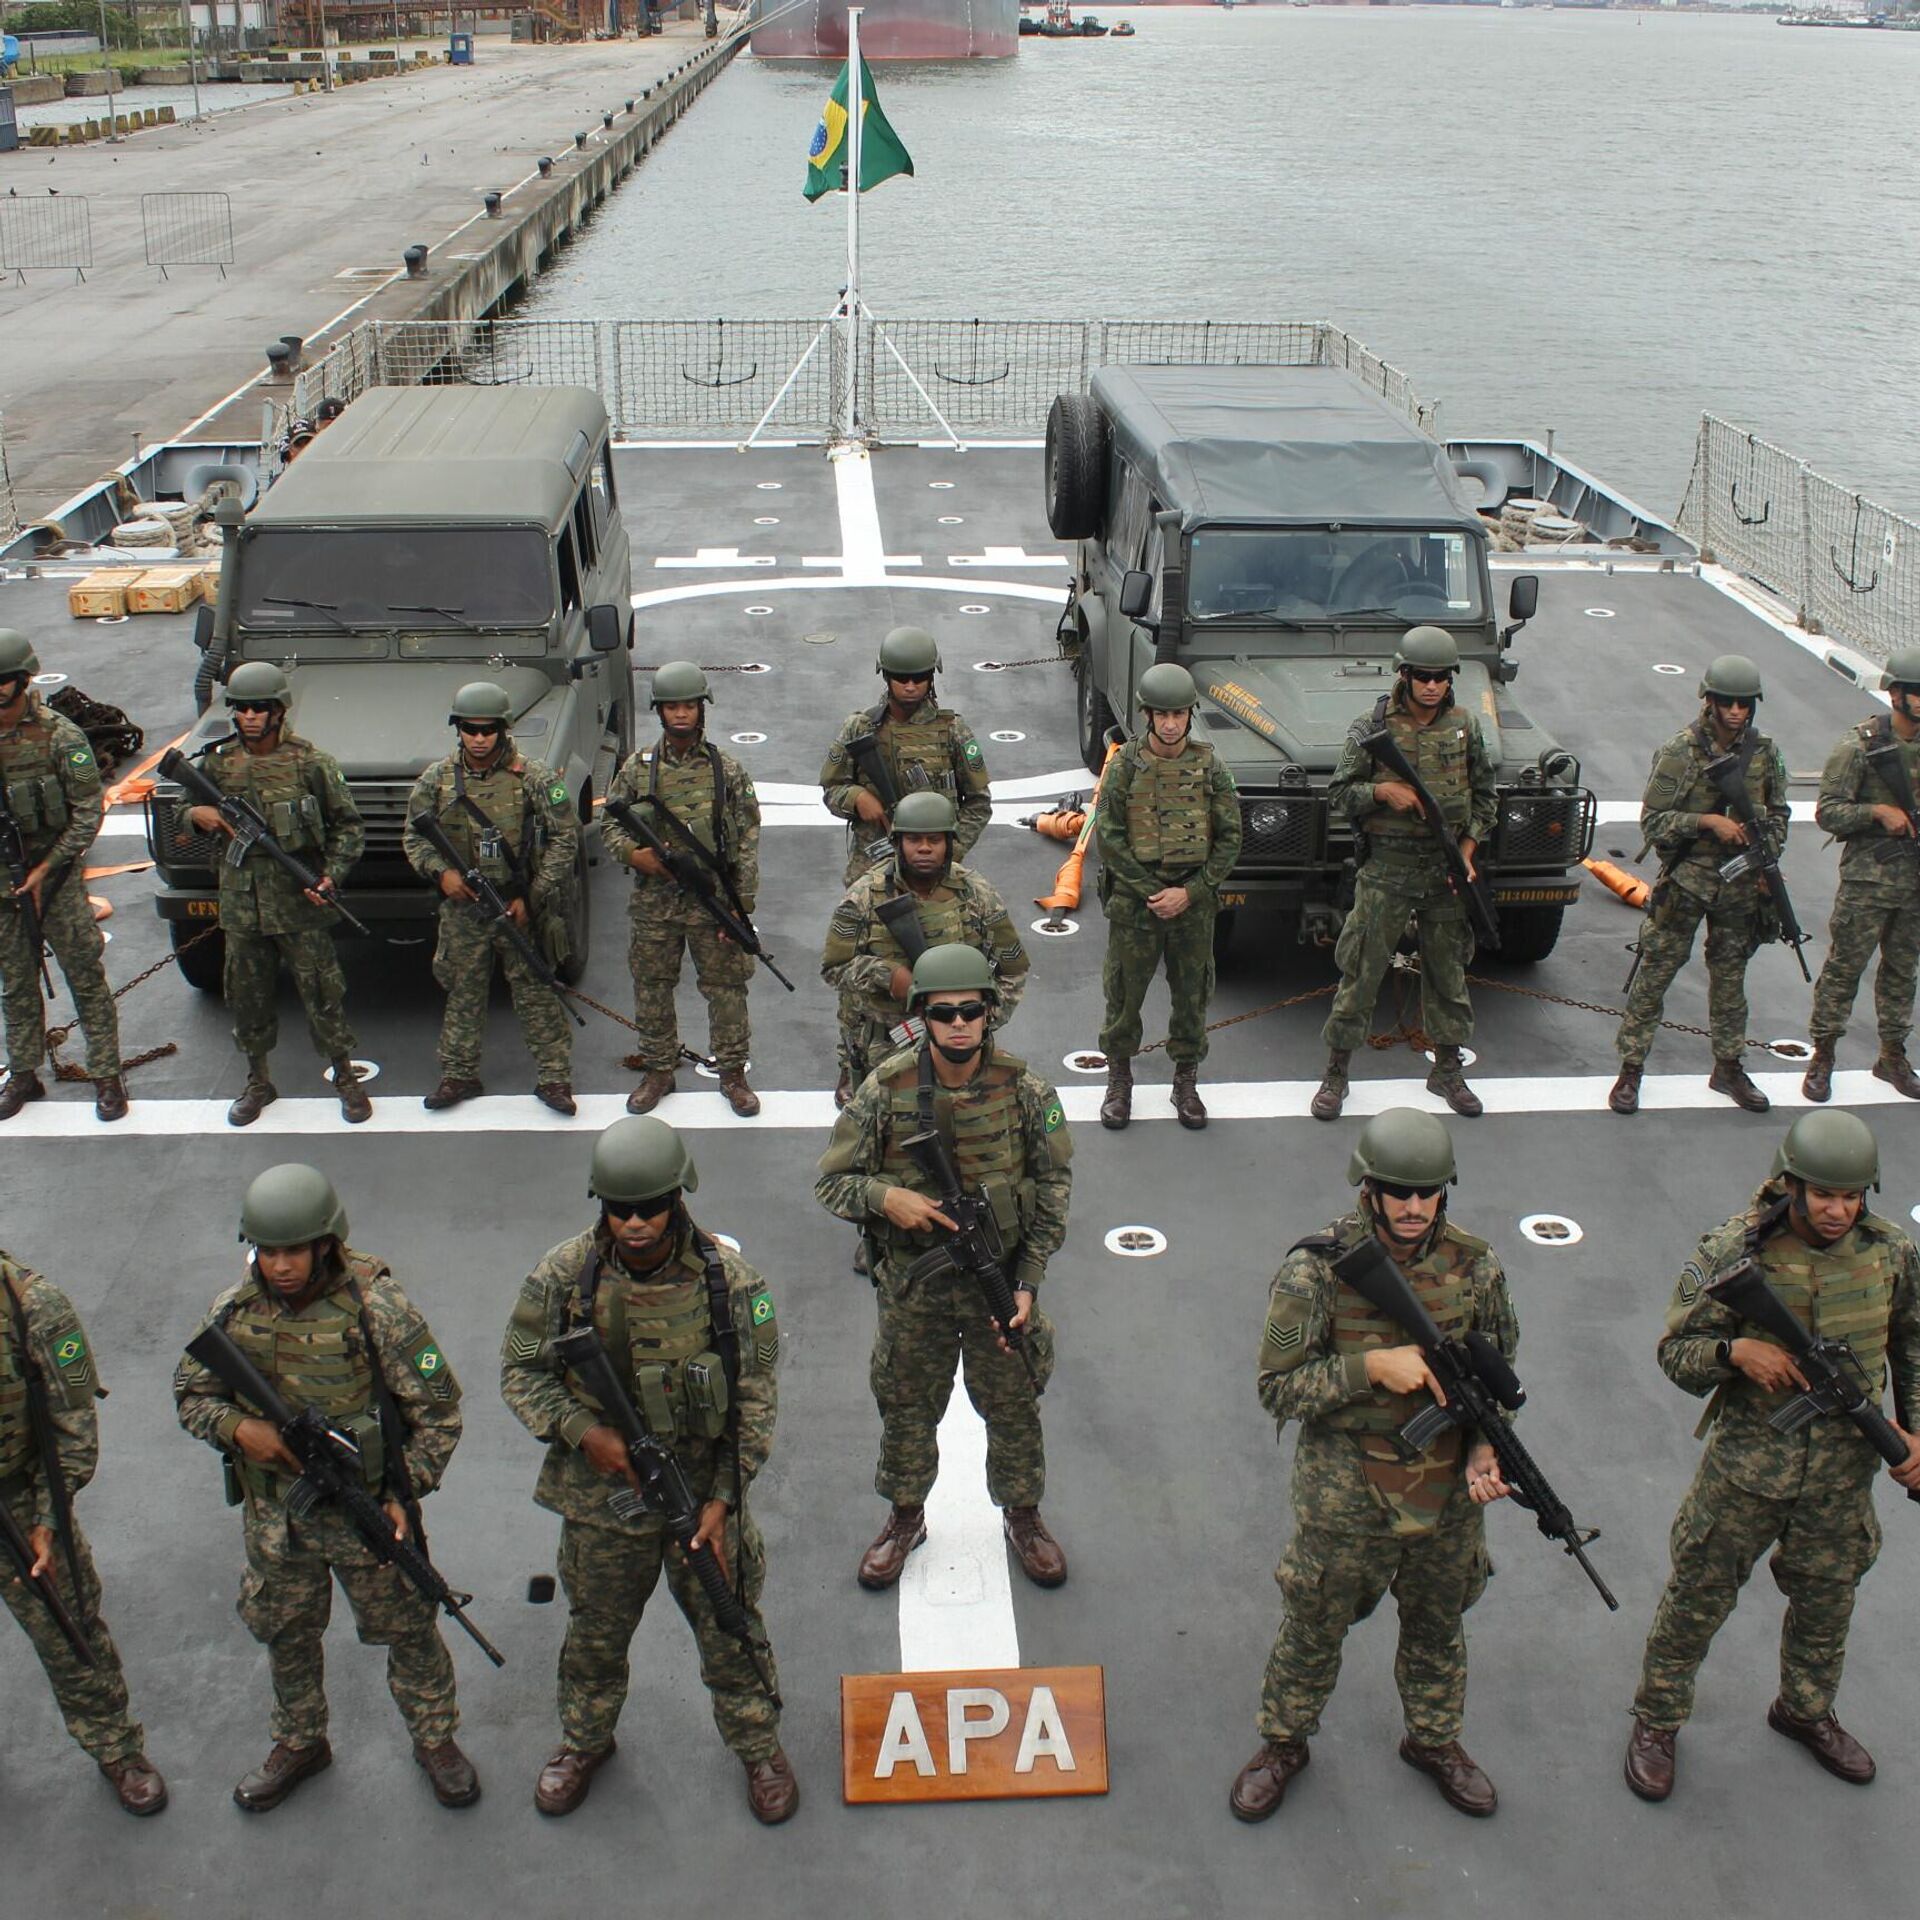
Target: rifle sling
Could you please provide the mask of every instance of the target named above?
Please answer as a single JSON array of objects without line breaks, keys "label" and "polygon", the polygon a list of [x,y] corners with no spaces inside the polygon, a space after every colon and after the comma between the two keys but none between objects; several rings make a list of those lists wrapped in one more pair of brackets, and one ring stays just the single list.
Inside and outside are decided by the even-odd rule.
[{"label": "rifle sling", "polygon": [[674,839],[716,877],[725,893],[729,906],[742,923],[751,928],[751,918],[741,901],[726,858],[722,798],[724,777],[718,750],[704,741],[701,749],[710,761],[713,779],[713,833],[720,855],[710,851],[658,796],[659,752],[657,748],[650,764],[650,790],[643,797]]},{"label": "rifle sling", "polygon": [[[532,813],[522,782],[522,810],[519,834],[519,851],[508,856],[508,864],[515,888],[522,897],[531,897],[531,881],[525,857],[531,843]],[[497,823],[467,794],[463,748],[454,755],[453,778],[455,804],[463,809],[483,834],[491,835],[498,831]]]}]

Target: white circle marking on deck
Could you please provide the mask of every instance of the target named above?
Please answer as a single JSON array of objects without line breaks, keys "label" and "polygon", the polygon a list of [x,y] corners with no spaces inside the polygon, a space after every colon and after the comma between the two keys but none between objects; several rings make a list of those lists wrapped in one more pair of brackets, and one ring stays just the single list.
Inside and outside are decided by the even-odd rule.
[{"label": "white circle marking on deck", "polygon": [[[1474,1049],[1463,1045],[1459,1050],[1460,1058],[1463,1065],[1469,1067],[1477,1064],[1478,1056]],[[1423,1050],[1423,1056],[1433,1063],[1437,1064],[1436,1052],[1432,1049]]]},{"label": "white circle marking on deck", "polygon": [[1657,674],[1669,676],[1682,676],[1686,670],[1682,665],[1670,663],[1657,663],[1651,669]]},{"label": "white circle marking on deck", "polygon": [[754,745],[765,743],[768,737],[764,732],[746,731],[732,734],[729,738],[733,744]]},{"label": "white circle marking on deck", "polygon": [[774,610],[771,606],[760,604],[746,606],[743,610],[749,617],[764,617],[772,614]]},{"label": "white circle marking on deck", "polygon": [[963,603],[958,610],[961,614],[978,616],[990,614],[993,609],[988,605],[981,603]]},{"label": "white circle marking on deck", "polygon": [[1519,1229],[1524,1238],[1537,1245],[1556,1248],[1578,1244],[1584,1237],[1584,1232],[1577,1222],[1565,1217],[1551,1214],[1534,1214],[1523,1217],[1519,1223]]},{"label": "white circle marking on deck", "polygon": [[1120,1257],[1131,1258],[1151,1258],[1164,1252],[1168,1244],[1167,1237],[1156,1228],[1134,1224],[1111,1229],[1104,1237],[1104,1243],[1108,1251]]},{"label": "white circle marking on deck", "polygon": [[1096,1075],[1105,1073],[1107,1066],[1106,1056],[1095,1048],[1070,1053],[1064,1057],[1063,1064],[1070,1071],[1081,1074]]},{"label": "white circle marking on deck", "polygon": [[[695,1063],[694,1071],[698,1077],[715,1080],[719,1079],[719,1069],[708,1065],[704,1062]],[[740,1070],[744,1073],[750,1070],[753,1064],[749,1059]]]},{"label": "white circle marking on deck", "polygon": [[1586,616],[1597,619],[1611,619],[1616,617],[1615,610],[1606,607],[1594,606],[1583,609]]},{"label": "white circle marking on deck", "polygon": [[992,732],[989,736],[990,740],[996,743],[1005,744],[1019,743],[1025,740],[1027,736],[1024,732],[1010,729]]},{"label": "white circle marking on deck", "polygon": [[1043,919],[1031,923],[1031,931],[1049,938],[1065,937],[1079,931],[1078,921],[1062,914],[1056,919]]},{"label": "white circle marking on deck", "polygon": [[1778,1058],[1796,1061],[1811,1060],[1813,1049],[1807,1041],[1797,1038],[1781,1038],[1767,1042],[1767,1050]]},{"label": "white circle marking on deck", "polygon": [[[381,1070],[378,1063],[370,1060],[355,1058],[351,1062],[360,1081],[371,1081],[378,1078]],[[329,1066],[323,1070],[323,1078],[330,1086],[334,1081],[333,1067]]]},{"label": "white circle marking on deck", "polygon": [[784,483],[768,481],[756,483],[757,490],[764,491],[775,491],[782,490]]},{"label": "white circle marking on deck", "polygon": [[956,526],[964,524],[964,517],[960,516],[945,515],[938,518],[938,524],[945,526]]},{"label": "white circle marking on deck", "polygon": [[760,526],[777,526],[781,523],[778,517],[770,516],[755,517],[754,524]]}]

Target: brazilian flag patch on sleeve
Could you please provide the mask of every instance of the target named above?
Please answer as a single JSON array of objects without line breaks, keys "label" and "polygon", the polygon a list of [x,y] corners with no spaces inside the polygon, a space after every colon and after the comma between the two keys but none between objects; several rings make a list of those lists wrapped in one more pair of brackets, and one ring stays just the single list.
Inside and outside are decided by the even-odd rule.
[{"label": "brazilian flag patch on sleeve", "polygon": [[978,765],[982,759],[981,751],[977,740],[969,739],[963,751],[963,757],[969,764]]},{"label": "brazilian flag patch on sleeve", "polygon": [[57,1365],[63,1369],[74,1367],[86,1359],[87,1347],[82,1333],[76,1327],[54,1343],[53,1354]]},{"label": "brazilian flag patch on sleeve", "polygon": [[549,788],[549,801],[556,806],[564,806],[568,800],[568,793],[564,784],[556,782]]},{"label": "brazilian flag patch on sleeve", "polygon": [[72,750],[69,755],[69,763],[76,767],[90,767],[94,764],[93,757],[89,749],[83,747]]},{"label": "brazilian flag patch on sleeve", "polygon": [[459,1398],[459,1387],[450,1365],[432,1337],[424,1332],[408,1356],[411,1365],[431,1396],[439,1401],[451,1401]]},{"label": "brazilian flag patch on sleeve", "polygon": [[779,1353],[779,1335],[771,1293],[763,1287],[751,1297],[749,1312],[755,1335],[754,1353],[758,1366],[764,1371],[771,1371]]},{"label": "brazilian flag patch on sleeve", "polygon": [[1065,1123],[1064,1112],[1060,1102],[1056,1099],[1048,1104],[1043,1116],[1043,1130],[1050,1134],[1058,1131]]}]

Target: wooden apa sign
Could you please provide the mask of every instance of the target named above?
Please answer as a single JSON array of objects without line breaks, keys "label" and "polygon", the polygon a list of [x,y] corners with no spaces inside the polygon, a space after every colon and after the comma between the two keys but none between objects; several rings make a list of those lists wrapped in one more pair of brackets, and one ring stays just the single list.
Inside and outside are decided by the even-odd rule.
[{"label": "wooden apa sign", "polygon": [[1105,1794],[1108,1784],[1103,1668],[1087,1667],[842,1676],[843,1799],[850,1804],[893,1803]]}]

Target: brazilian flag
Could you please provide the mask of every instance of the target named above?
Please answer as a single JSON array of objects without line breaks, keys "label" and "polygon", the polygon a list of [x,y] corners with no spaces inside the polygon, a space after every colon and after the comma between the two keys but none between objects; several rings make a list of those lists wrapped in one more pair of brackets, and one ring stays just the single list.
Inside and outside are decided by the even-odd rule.
[{"label": "brazilian flag", "polygon": [[[849,116],[850,66],[844,64],[812,138],[804,195],[810,202],[832,191],[844,190]],[[862,58],[861,191],[869,190],[895,175],[915,173],[912,160],[878,104],[871,69]]]}]

